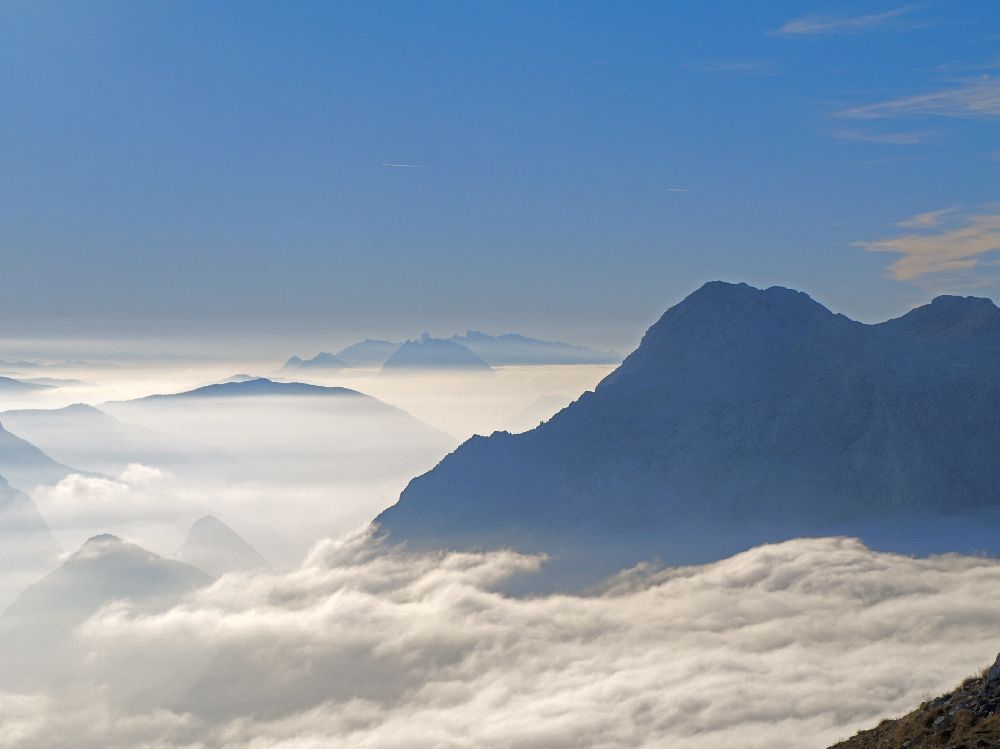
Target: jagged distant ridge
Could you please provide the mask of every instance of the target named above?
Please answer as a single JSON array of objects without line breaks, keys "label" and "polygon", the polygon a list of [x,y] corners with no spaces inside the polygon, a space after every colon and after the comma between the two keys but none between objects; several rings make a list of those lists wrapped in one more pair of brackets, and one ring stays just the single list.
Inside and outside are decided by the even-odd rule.
[{"label": "jagged distant ridge", "polygon": [[418,339],[405,342],[385,363],[382,368],[382,372],[399,372],[429,370],[444,370],[468,372],[491,372],[492,369],[488,363],[464,346],[451,340],[434,338],[425,333]]},{"label": "jagged distant ridge", "polygon": [[297,356],[293,356],[288,359],[283,366],[283,370],[289,370],[293,371],[302,370],[318,370],[335,371],[347,368],[351,365],[332,353],[325,352],[321,352],[310,359],[303,359]]},{"label": "jagged distant ridge", "polygon": [[493,366],[520,365],[591,364],[616,364],[622,360],[618,355],[583,346],[532,338],[516,333],[511,333],[495,336],[469,329],[465,335],[456,335],[448,339],[466,347]]}]

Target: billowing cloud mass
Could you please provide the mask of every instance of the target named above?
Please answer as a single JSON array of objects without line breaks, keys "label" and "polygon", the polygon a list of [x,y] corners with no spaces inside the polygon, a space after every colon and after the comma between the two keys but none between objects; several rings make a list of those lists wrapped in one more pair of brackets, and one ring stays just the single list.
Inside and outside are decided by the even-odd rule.
[{"label": "billowing cloud mass", "polygon": [[698,747],[784,748],[823,747],[884,715],[902,712],[991,660],[1000,646],[1000,562],[949,555],[924,560],[872,552],[855,540],[838,538],[799,540],[763,547],[708,566],[628,573],[598,593],[511,598],[496,589],[510,575],[531,574],[543,561],[510,553],[419,555],[385,552],[360,537],[321,544],[302,568],[289,575],[224,578],[167,611],[145,614],[122,604],[107,607],[75,632],[82,657],[74,676],[42,694],[0,695],[0,747],[26,749],[43,747],[289,749],[341,747]]},{"label": "billowing cloud mass", "polygon": [[900,223],[899,227],[911,230],[898,236],[883,240],[859,242],[855,244],[870,252],[884,252],[897,253],[903,256],[888,267],[889,275],[896,280],[912,280],[928,274],[955,271],[967,271],[980,265],[984,256],[1000,250],[1000,212],[963,213],[951,210],[940,210],[917,215]]}]

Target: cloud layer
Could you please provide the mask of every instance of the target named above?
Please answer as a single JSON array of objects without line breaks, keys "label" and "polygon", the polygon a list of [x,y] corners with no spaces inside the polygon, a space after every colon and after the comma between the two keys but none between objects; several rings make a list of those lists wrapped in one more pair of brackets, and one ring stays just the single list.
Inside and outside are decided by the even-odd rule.
[{"label": "cloud layer", "polygon": [[687,747],[726,746],[782,748],[822,747],[887,713],[900,713],[991,659],[999,645],[1000,563],[955,555],[923,560],[872,552],[850,538],[801,540],[760,548],[709,566],[627,574],[598,594],[517,599],[495,592],[496,583],[513,574],[531,574],[541,560],[507,553],[415,556],[381,551],[362,538],[320,545],[302,569],[288,576],[227,577],[168,611],[147,615],[121,604],[106,608],[76,632],[81,658],[74,678],[43,694],[0,694],[0,746],[27,749],[65,745],[106,749],[378,747]]}]

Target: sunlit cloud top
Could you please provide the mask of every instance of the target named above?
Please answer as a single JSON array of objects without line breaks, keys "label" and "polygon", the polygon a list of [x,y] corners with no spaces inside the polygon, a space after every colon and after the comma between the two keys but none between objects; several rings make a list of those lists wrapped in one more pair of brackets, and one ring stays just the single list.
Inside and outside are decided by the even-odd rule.
[{"label": "sunlit cloud top", "polygon": [[898,223],[899,227],[910,231],[887,239],[857,242],[858,246],[870,252],[896,253],[903,256],[889,266],[888,273],[894,280],[909,281],[926,275],[954,271],[970,271],[983,265],[992,255],[1000,250],[1000,211],[965,212],[954,209],[943,209],[916,215]]}]

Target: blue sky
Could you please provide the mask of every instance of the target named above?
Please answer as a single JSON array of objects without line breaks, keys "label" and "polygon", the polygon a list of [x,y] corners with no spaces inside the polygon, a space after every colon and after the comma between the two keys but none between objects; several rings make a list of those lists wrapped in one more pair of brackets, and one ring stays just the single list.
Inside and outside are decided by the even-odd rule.
[{"label": "blue sky", "polygon": [[512,330],[627,348],[665,308],[708,279],[799,287],[834,309],[867,321],[893,316],[942,292],[1000,297],[1000,8],[994,0],[919,3],[545,2],[46,3],[12,1],[0,6],[0,231],[0,338],[49,335],[205,337],[234,340],[276,336],[333,344],[361,336]]}]

